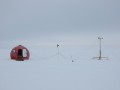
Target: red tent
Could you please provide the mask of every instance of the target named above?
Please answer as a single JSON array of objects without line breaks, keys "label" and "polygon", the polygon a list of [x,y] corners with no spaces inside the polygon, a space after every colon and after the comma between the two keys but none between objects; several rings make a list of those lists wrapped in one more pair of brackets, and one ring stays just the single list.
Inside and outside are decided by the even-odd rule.
[{"label": "red tent", "polygon": [[11,52],[10,56],[12,57],[10,58],[18,61],[21,61],[28,60],[30,56],[30,54],[27,48],[21,45],[14,47]]}]

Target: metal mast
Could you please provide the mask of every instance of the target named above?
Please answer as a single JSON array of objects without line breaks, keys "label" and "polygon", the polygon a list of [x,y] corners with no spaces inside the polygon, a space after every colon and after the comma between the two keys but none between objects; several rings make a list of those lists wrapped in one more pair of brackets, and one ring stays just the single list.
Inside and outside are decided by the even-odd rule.
[{"label": "metal mast", "polygon": [[95,57],[92,59],[98,58],[98,60],[102,60],[103,58],[108,59],[108,57],[102,57],[102,45],[101,47],[102,42],[101,42],[103,38],[104,37],[98,37],[99,41],[100,41],[99,44],[99,57]]},{"label": "metal mast", "polygon": [[58,44],[57,43],[58,55],[58,59],[59,61],[59,57],[60,53],[59,50],[60,45]]},{"label": "metal mast", "polygon": [[98,38],[100,41],[99,53],[99,60],[103,59],[102,58],[101,56],[102,56],[101,44],[101,40],[104,38],[99,37]]}]

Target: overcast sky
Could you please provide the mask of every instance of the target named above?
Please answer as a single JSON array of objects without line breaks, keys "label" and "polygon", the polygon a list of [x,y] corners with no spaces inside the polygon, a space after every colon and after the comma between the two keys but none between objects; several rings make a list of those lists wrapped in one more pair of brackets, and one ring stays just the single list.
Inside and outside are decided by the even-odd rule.
[{"label": "overcast sky", "polygon": [[75,41],[74,40],[83,36],[88,38],[91,36],[96,38],[99,35],[104,37],[108,36],[115,39],[116,40],[120,40],[119,38],[120,32],[120,0],[0,0],[0,40],[3,41],[18,40],[22,40],[26,39],[27,40],[31,40],[35,38],[40,39],[44,41],[50,38],[53,39],[57,39],[54,41],[61,39],[64,41],[65,38]]}]

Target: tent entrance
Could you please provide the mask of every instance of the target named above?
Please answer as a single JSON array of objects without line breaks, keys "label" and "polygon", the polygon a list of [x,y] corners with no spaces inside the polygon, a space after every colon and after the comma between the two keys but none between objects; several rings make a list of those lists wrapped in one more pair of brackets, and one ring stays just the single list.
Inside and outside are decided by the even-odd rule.
[{"label": "tent entrance", "polygon": [[23,56],[23,51],[24,50],[20,49],[18,51],[18,59],[21,60],[22,60]]}]

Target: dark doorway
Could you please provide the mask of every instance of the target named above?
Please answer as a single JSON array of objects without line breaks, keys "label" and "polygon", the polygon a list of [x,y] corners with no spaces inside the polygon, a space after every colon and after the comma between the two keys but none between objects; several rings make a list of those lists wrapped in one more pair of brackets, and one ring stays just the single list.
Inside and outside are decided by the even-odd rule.
[{"label": "dark doorway", "polygon": [[18,56],[22,56],[22,49],[19,49],[18,52]]},{"label": "dark doorway", "polygon": [[18,59],[21,60],[23,59],[23,53],[22,49],[19,49],[18,52]]}]

